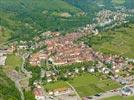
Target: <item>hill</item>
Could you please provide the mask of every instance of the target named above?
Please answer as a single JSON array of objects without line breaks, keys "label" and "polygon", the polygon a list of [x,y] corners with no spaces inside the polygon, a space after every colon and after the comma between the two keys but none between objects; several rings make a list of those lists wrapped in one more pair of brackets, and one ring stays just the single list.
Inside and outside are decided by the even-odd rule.
[{"label": "hill", "polygon": [[[84,24],[88,22],[92,18],[85,16],[80,16],[83,12],[82,10],[62,0],[20,0],[1,0],[0,5],[0,21],[1,21],[0,25],[5,31],[8,35],[7,37],[0,38],[0,41],[4,41],[10,39],[29,39],[29,37],[33,36],[38,33],[42,32],[46,30],[56,31],[60,31],[64,32],[73,30],[75,28]],[[0,35],[2,35],[2,32],[0,32]]]},{"label": "hill", "polygon": [[8,78],[2,70],[1,68],[0,71],[0,100],[21,100],[19,92],[15,87],[14,83]]},{"label": "hill", "polygon": [[128,24],[127,26],[123,26],[110,30],[106,30],[108,31],[103,32],[99,35],[90,37],[91,36],[87,36],[80,39],[82,41],[89,46],[90,46],[96,50],[102,52],[106,54],[115,54],[130,58],[134,58],[134,53],[133,55],[134,47],[134,43],[133,45],[134,41],[133,39],[134,37],[134,24]]},{"label": "hill", "polygon": [[114,0],[84,0],[84,3],[83,0],[11,0],[1,0],[0,5],[0,37],[0,43],[4,42],[8,40],[19,39],[27,40],[32,39],[32,37],[42,32],[50,30],[53,31],[59,31],[63,33],[65,33],[76,30],[79,27],[83,26],[88,23],[90,23],[97,12],[102,9],[111,9],[113,10],[115,6],[115,2],[116,4],[118,3],[125,6],[129,8],[133,8],[134,1],[132,0],[119,0],[118,2]]}]

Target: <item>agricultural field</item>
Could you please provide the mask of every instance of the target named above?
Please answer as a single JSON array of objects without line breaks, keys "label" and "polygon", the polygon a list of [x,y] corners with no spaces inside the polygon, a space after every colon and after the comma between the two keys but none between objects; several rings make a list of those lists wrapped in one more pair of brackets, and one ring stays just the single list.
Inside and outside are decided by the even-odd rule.
[{"label": "agricultural field", "polygon": [[102,74],[102,77],[100,74],[99,77],[88,73],[85,73],[81,75],[82,76],[77,77],[72,80],[69,81],[70,84],[72,84],[78,93],[81,97],[86,96],[94,95],[94,94],[107,91],[112,89],[120,87],[121,86],[117,83],[111,80],[107,79],[104,78]]},{"label": "agricultural field", "polygon": [[102,100],[134,100],[134,96],[123,97],[121,96],[115,96],[108,98]]},{"label": "agricultural field", "polygon": [[[102,75],[101,77],[100,74],[97,73],[96,75],[99,75],[99,77],[92,74],[87,73],[83,73],[83,74],[72,79],[68,80],[68,81],[76,90],[81,97],[86,96],[94,95],[94,94],[107,91],[112,89],[120,87],[121,86],[117,83],[111,80],[107,79]],[[48,91],[51,90],[57,89],[58,88],[62,88],[69,87],[67,83],[65,82],[67,81],[59,81],[55,82],[47,84],[44,85],[44,89]]]},{"label": "agricultural field", "polygon": [[69,87],[66,83],[65,81],[56,81],[58,82],[51,83],[44,85],[44,89],[48,91],[49,91],[59,88],[65,88]]},{"label": "agricultural field", "polygon": [[21,100],[19,92],[15,87],[15,85],[5,74],[1,68],[0,69],[0,100]]},{"label": "agricultural field", "polygon": [[116,54],[126,57],[130,58],[134,58],[134,52],[133,54],[134,48],[134,38],[133,40],[134,36],[134,24],[131,24],[126,27],[123,27],[123,26],[119,28],[116,28],[112,30],[109,30],[105,32],[100,33],[100,35],[95,36],[91,37],[89,36],[81,38],[80,40],[86,42],[84,43],[91,47],[98,51],[102,52],[106,54]]}]

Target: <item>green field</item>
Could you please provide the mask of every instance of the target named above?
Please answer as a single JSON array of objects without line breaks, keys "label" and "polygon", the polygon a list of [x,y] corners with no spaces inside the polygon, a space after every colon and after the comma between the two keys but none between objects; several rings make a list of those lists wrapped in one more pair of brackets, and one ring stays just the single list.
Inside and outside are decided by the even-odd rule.
[{"label": "green field", "polygon": [[32,91],[24,91],[25,100],[36,100]]},{"label": "green field", "polygon": [[98,51],[102,52],[106,54],[116,54],[121,55],[125,57],[134,58],[134,52],[133,54],[134,48],[134,24],[130,24],[129,26],[123,27],[123,26],[119,28],[114,28],[116,29],[105,31],[107,32],[100,33],[100,35],[91,37],[92,36],[87,36],[80,39],[80,40],[85,42],[86,45],[87,43],[87,45],[92,47]]},{"label": "green field", "polygon": [[134,96],[123,97],[121,96],[115,96],[111,97],[110,97],[102,100],[134,100]]},{"label": "green field", "polygon": [[[120,85],[118,83],[114,82],[111,80],[107,79],[103,79],[104,76],[99,74],[95,74],[100,76],[96,76],[88,73],[83,73],[83,74],[71,80],[71,79],[68,81],[76,90],[81,97],[86,96],[94,95],[94,94],[107,91],[112,89],[120,87]],[[69,87],[65,81],[58,81],[53,83],[49,83],[45,85],[44,84],[44,89],[48,90],[47,91],[56,89],[58,88]]]},{"label": "green field", "polygon": [[1,68],[0,69],[0,100],[21,100],[19,92],[15,87],[14,83],[7,77]]},{"label": "green field", "polygon": [[123,4],[125,3],[125,0],[112,0],[112,3],[115,4],[120,4],[118,5]]},{"label": "green field", "polygon": [[53,83],[49,83],[45,85],[44,84],[44,89],[48,91],[50,91],[58,88],[62,88],[66,87],[64,88],[69,87],[66,83],[65,81],[58,81]]},{"label": "green field", "polygon": [[17,56],[13,54],[9,55],[8,54],[6,61],[6,66],[12,69],[15,69],[16,67],[20,67],[22,63],[22,58],[19,56]]},{"label": "green field", "polygon": [[107,79],[102,79],[104,80],[100,79],[104,76],[98,75],[100,76],[97,76],[87,73],[82,74],[81,76],[77,77],[72,80],[69,81],[70,85],[71,83],[77,91],[78,93],[81,97],[86,96],[94,95],[94,94],[107,91],[112,89],[120,87],[121,86],[117,83],[111,80]]}]

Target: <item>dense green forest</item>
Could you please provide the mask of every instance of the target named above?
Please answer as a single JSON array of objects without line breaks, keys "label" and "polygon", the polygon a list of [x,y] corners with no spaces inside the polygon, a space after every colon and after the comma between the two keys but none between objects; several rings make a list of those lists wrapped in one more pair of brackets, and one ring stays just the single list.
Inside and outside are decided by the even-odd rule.
[{"label": "dense green forest", "polygon": [[[92,19],[98,11],[105,8],[108,9],[114,9],[115,3],[118,3],[118,2],[113,2],[116,0],[84,0],[84,3],[83,0],[1,0],[0,3],[0,41],[1,43],[11,39],[23,39],[28,40],[26,39],[31,39],[31,37],[40,33],[44,31],[50,30],[53,31],[59,31],[63,33],[66,33],[71,31],[75,31],[78,27],[83,26],[88,23],[91,23]],[[125,0],[120,0],[119,1],[119,4],[123,5],[129,8],[133,8],[134,1],[132,0],[126,0],[122,4],[122,2],[120,2]]]},{"label": "dense green forest", "polygon": [[0,100],[21,100],[19,92],[15,87],[14,83],[7,77],[1,68],[0,69]]},{"label": "dense green forest", "polygon": [[[12,0],[14,1],[8,0],[1,0],[0,5],[0,16],[1,26],[3,29],[8,35],[8,37],[7,39],[11,38],[14,39],[29,39],[29,37],[33,36],[38,33],[49,30],[53,31],[57,31],[66,32],[72,31],[76,28],[90,22],[92,16],[90,16],[80,15],[84,13],[83,12],[82,10],[68,3],[61,0],[38,0]],[[66,13],[70,15],[69,17],[59,16],[63,13]],[[6,32],[10,32],[12,34],[9,34]],[[2,33],[2,32],[0,33],[1,35]]]}]

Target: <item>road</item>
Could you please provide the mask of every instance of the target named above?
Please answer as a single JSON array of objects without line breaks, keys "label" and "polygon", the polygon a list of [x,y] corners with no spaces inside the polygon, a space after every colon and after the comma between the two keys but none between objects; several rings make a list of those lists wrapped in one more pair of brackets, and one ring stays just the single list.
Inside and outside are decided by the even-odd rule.
[{"label": "road", "polygon": [[[101,95],[103,96],[97,97],[94,96],[92,100],[103,100],[104,98],[108,98],[114,96],[121,96],[121,94],[118,90],[118,92],[107,92],[103,94]],[[133,94],[129,96],[134,96],[134,94]]]},{"label": "road", "polygon": [[25,54],[23,54],[22,58],[23,60],[21,68],[21,71],[28,77],[26,78],[31,78],[32,76],[31,77],[31,72],[28,72],[24,67],[25,63],[25,59],[29,57],[28,56],[31,54],[29,53]]},{"label": "road", "polygon": [[21,96],[21,100],[25,100],[25,99],[22,87],[21,88],[20,81],[22,80],[26,80],[32,77],[30,72],[27,71],[24,67],[25,63],[25,59],[29,56],[29,54],[25,54],[22,56],[23,60],[21,67],[21,71],[27,76],[25,77],[17,80],[13,80],[15,83],[16,88],[17,87],[19,91]]},{"label": "road", "polygon": [[20,82],[20,79],[16,79],[18,80],[12,78],[12,77],[8,75],[9,78],[15,83],[15,87],[19,90],[21,98],[21,100],[25,100],[23,91],[21,86],[19,82]]},{"label": "road", "polygon": [[119,91],[115,92],[107,91],[109,92],[104,93],[99,97],[97,97],[93,96],[93,100],[102,100],[102,99],[114,96],[121,95],[121,94]]},{"label": "road", "polygon": [[[120,88],[116,89],[116,90],[117,91],[111,90],[101,94],[101,96],[96,97],[98,96],[89,96],[92,97],[94,98],[91,100],[102,100],[102,99],[114,96],[120,95],[121,97],[122,94],[120,90],[122,89]],[[125,85],[128,86],[132,86],[133,84],[129,85]],[[133,96],[134,94],[134,93],[132,94]]]},{"label": "road", "polygon": [[81,98],[73,86],[68,82],[66,82],[74,91],[78,98],[78,100],[83,100]]}]

